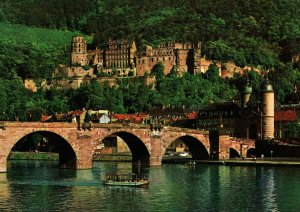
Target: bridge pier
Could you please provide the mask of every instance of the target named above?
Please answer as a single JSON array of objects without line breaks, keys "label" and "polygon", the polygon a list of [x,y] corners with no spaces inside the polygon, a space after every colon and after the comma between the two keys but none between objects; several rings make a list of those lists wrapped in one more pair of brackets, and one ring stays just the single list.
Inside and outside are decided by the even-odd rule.
[{"label": "bridge pier", "polygon": [[161,166],[162,164],[162,158],[157,156],[151,156],[150,159],[150,167],[153,166]]},{"label": "bridge pier", "polygon": [[4,155],[0,155],[0,173],[7,172],[7,157]]},{"label": "bridge pier", "polygon": [[82,159],[84,160],[77,160],[76,163],[76,167],[74,168],[79,169],[91,169],[92,167],[92,160],[86,160]]}]

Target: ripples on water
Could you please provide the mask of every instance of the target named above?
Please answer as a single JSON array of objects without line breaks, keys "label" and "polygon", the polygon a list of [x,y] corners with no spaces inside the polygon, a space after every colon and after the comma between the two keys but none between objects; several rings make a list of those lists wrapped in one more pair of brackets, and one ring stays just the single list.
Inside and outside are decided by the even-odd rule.
[{"label": "ripples on water", "polygon": [[59,169],[55,163],[42,163],[38,161],[11,161],[7,173],[0,174],[0,211],[278,211],[300,211],[300,170],[295,168],[261,167],[239,167],[217,166],[197,165],[193,167],[182,165],[165,165],[148,169],[142,169],[141,172],[149,176],[151,182],[148,189],[125,187],[108,187],[100,184],[100,177],[108,173],[132,173],[131,163],[94,163],[94,168],[90,170],[79,170]]}]

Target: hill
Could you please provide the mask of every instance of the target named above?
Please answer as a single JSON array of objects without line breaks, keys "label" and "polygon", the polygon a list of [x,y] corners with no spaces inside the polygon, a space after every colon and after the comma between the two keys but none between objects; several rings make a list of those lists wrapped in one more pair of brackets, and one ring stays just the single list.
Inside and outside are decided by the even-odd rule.
[{"label": "hill", "polygon": [[[23,89],[22,79],[29,78],[37,79],[50,77],[55,66],[61,63],[69,65],[69,52],[71,36],[80,34],[88,35],[93,48],[105,45],[108,38],[119,39],[135,39],[139,48],[148,44],[155,45],[167,41],[183,41],[202,42],[202,54],[209,58],[224,61],[233,61],[240,66],[259,66],[264,70],[269,69],[278,102],[284,103],[286,95],[293,92],[294,85],[300,81],[299,67],[289,63],[292,55],[300,50],[300,0],[294,0],[219,0],[215,1],[199,0],[179,0],[175,1],[167,0],[84,0],[26,0],[0,1],[0,120],[7,116],[11,120],[19,115],[20,120],[26,120],[29,111],[34,111],[40,115],[39,111],[45,111],[50,114],[80,108],[109,109],[116,113],[144,111],[152,107],[172,104],[176,106],[185,106],[192,109],[196,109],[212,101],[227,101],[232,99],[237,93],[244,80],[243,76],[237,76],[233,79],[220,79],[213,71],[205,76],[199,75],[185,75],[182,79],[175,76],[161,76],[154,91],[150,89],[137,79],[135,83],[124,80],[118,88],[113,88],[93,82],[89,85],[85,85],[74,91],[60,90],[38,91],[35,95]],[[254,91],[259,92],[262,80],[261,76],[250,73],[249,77],[252,81]]]},{"label": "hill", "polygon": [[203,41],[203,53],[212,59],[233,60],[239,65],[257,65],[261,64],[267,67],[274,66],[278,63],[279,59],[285,62],[290,59],[290,51],[300,36],[300,13],[299,0],[282,0],[278,1],[272,0],[227,0],[209,1],[203,0],[191,1],[181,0],[177,1],[163,0],[142,0],[138,1],[128,0],[76,0],[72,1],[66,0],[53,0],[49,1],[29,0],[5,1],[0,10],[0,21],[23,24],[29,26],[74,30],[83,32],[90,35],[94,35],[94,45],[103,45],[109,37],[118,39],[123,38],[135,38],[141,46],[148,43],[155,44],[164,41]]},{"label": "hill", "polygon": [[44,78],[50,75],[56,65],[60,63],[69,64],[69,57],[68,53],[70,48],[70,43],[71,37],[83,33],[51,29],[35,28],[17,24],[0,23],[0,55],[1,59],[0,64],[0,77],[9,79],[14,73],[23,78],[31,77],[32,78]]}]

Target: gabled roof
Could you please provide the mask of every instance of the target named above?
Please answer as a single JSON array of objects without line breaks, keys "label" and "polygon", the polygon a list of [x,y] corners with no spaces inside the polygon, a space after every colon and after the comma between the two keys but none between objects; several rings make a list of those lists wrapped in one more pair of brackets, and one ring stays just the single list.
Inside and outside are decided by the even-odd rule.
[{"label": "gabled roof", "polygon": [[46,122],[47,120],[51,119],[52,115],[44,115],[46,116],[42,116],[40,121],[42,122]]},{"label": "gabled roof", "polygon": [[278,121],[293,121],[297,120],[297,114],[295,110],[278,110],[280,111],[275,111],[274,118],[275,122]]}]

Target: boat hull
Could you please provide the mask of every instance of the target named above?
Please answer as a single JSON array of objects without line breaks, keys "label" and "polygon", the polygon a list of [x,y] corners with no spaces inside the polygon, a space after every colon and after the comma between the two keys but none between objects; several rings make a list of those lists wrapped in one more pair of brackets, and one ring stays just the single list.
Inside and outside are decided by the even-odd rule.
[{"label": "boat hull", "polygon": [[108,181],[103,182],[104,185],[115,186],[122,186],[137,187],[146,187],[148,186],[150,182],[149,181],[139,182],[122,182],[110,181],[112,182]]}]

